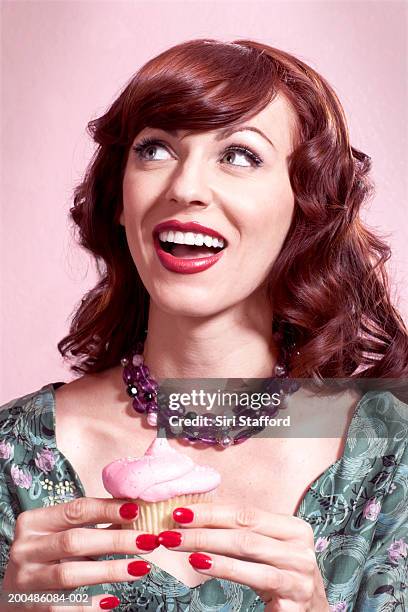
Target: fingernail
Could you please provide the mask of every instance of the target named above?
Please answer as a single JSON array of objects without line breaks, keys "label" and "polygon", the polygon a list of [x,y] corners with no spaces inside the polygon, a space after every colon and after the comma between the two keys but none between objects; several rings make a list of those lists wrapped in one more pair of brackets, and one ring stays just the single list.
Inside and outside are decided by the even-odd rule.
[{"label": "fingernail", "polygon": [[194,514],[192,510],[188,508],[184,508],[180,507],[181,508],[176,508],[173,512],[173,518],[176,522],[183,523],[188,523],[192,522],[194,518]]},{"label": "fingernail", "polygon": [[156,535],[146,533],[148,534],[141,534],[137,536],[136,541],[136,546],[143,550],[153,550],[159,546],[160,544]]},{"label": "fingernail", "polygon": [[175,531],[162,531],[158,536],[158,540],[159,544],[169,548],[176,547],[180,545],[182,540],[182,533]]},{"label": "fingernail", "polygon": [[148,562],[144,561],[140,561],[138,560],[130,563],[127,567],[128,573],[132,575],[133,576],[142,576],[147,574],[151,570],[151,566]]},{"label": "fingernail", "polygon": [[104,610],[108,610],[112,609],[116,607],[120,604],[120,600],[115,596],[110,596],[102,599],[99,603],[100,608]]},{"label": "fingernail", "polygon": [[137,504],[129,502],[124,504],[120,507],[119,512],[122,518],[127,519],[133,519],[137,517],[139,510],[139,508]]},{"label": "fingernail", "polygon": [[193,552],[189,557],[189,561],[192,566],[197,569],[203,570],[207,570],[211,568],[212,564],[212,558],[208,555],[197,552]]}]

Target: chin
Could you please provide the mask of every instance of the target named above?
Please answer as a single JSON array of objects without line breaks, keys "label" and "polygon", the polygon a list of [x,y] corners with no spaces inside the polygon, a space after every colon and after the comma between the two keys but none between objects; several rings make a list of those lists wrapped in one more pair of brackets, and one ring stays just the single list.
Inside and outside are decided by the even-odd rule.
[{"label": "chin", "polygon": [[196,317],[210,317],[225,309],[228,305],[214,299],[214,291],[200,289],[198,290],[176,290],[173,288],[169,287],[159,291],[149,291],[151,300],[153,301],[158,309],[175,316]]}]

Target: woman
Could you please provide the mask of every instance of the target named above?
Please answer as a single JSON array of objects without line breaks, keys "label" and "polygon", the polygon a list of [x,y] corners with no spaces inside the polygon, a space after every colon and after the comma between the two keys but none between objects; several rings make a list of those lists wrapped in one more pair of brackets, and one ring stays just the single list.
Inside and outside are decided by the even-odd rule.
[{"label": "woman", "polygon": [[[120,605],[120,610],[299,610],[303,611],[405,609],[408,533],[407,522],[408,453],[404,433],[408,418],[403,386],[391,393],[384,386],[385,379],[401,380],[407,375],[408,331],[390,300],[384,263],[391,251],[359,219],[359,209],[371,192],[368,157],[351,146],[342,107],[328,83],[311,68],[287,53],[253,41],[192,40],[165,51],[142,67],[104,116],[88,124],[98,149],[76,194],[72,215],[83,245],[97,261],[101,279],[79,304],[68,336],[58,344],[62,355],[73,357],[72,370],[82,375],[70,384],[54,383],[4,406],[0,413],[2,470],[1,525],[5,590],[22,592],[67,589],[95,595],[92,610]],[[118,457],[143,454],[157,433],[147,420],[132,409],[123,379],[124,356],[133,353],[138,341],[152,379],[299,377],[317,385],[324,378],[366,381],[365,394],[350,388],[320,403],[322,419],[337,418],[342,434],[334,438],[267,438],[247,436],[242,445],[235,432],[215,432],[210,440],[193,444],[177,439],[170,444],[196,460],[216,467],[223,477],[216,503],[194,505],[175,514],[181,528],[160,538],[119,528],[137,514],[137,507],[110,499],[101,482],[101,468]],[[302,386],[288,396],[293,414],[305,414],[306,389]],[[96,524],[108,525],[107,529],[84,531]],[[380,388],[366,391],[373,378]],[[354,436],[359,427],[366,432],[362,439]]]}]

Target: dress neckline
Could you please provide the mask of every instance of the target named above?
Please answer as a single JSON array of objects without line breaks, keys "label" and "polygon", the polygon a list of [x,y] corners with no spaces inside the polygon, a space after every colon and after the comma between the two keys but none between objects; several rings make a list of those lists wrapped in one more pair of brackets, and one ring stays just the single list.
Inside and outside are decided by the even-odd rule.
[{"label": "dress neckline", "polygon": [[[350,435],[350,431],[354,431],[355,424],[360,415],[362,408],[371,392],[368,391],[358,400],[347,428],[345,438],[346,442],[343,449],[342,455],[316,478],[307,488],[304,494],[298,503],[297,509],[293,516],[301,518],[300,513],[301,508],[306,504],[308,498],[311,494],[311,490],[316,488],[319,482],[330,472],[335,471],[337,467],[346,458],[347,442]],[[50,439],[47,445],[57,450],[66,465],[71,469],[76,481],[76,486],[82,494],[82,496],[86,496],[86,492],[79,476],[75,468],[63,453],[57,448],[56,441],[56,403],[55,390],[64,385],[65,381],[45,384],[40,390],[41,393],[48,394],[50,402],[46,402],[51,409],[52,421],[52,445]],[[190,590],[199,589],[206,584],[221,579],[214,577],[193,587],[186,585],[181,581],[153,562],[150,562],[156,572],[160,572],[176,584]]]}]

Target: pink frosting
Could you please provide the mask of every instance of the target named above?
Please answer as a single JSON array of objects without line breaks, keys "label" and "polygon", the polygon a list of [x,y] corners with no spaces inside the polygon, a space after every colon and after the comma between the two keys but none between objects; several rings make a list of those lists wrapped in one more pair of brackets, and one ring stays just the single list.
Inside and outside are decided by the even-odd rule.
[{"label": "pink frosting", "polygon": [[208,492],[216,488],[220,483],[221,478],[219,473],[209,466],[198,465],[189,457],[177,451],[170,446],[166,438],[156,438],[141,458],[127,457],[113,461],[104,467],[102,473],[102,478],[105,489],[115,498],[123,498],[140,499],[150,502],[162,501],[178,495]]}]

